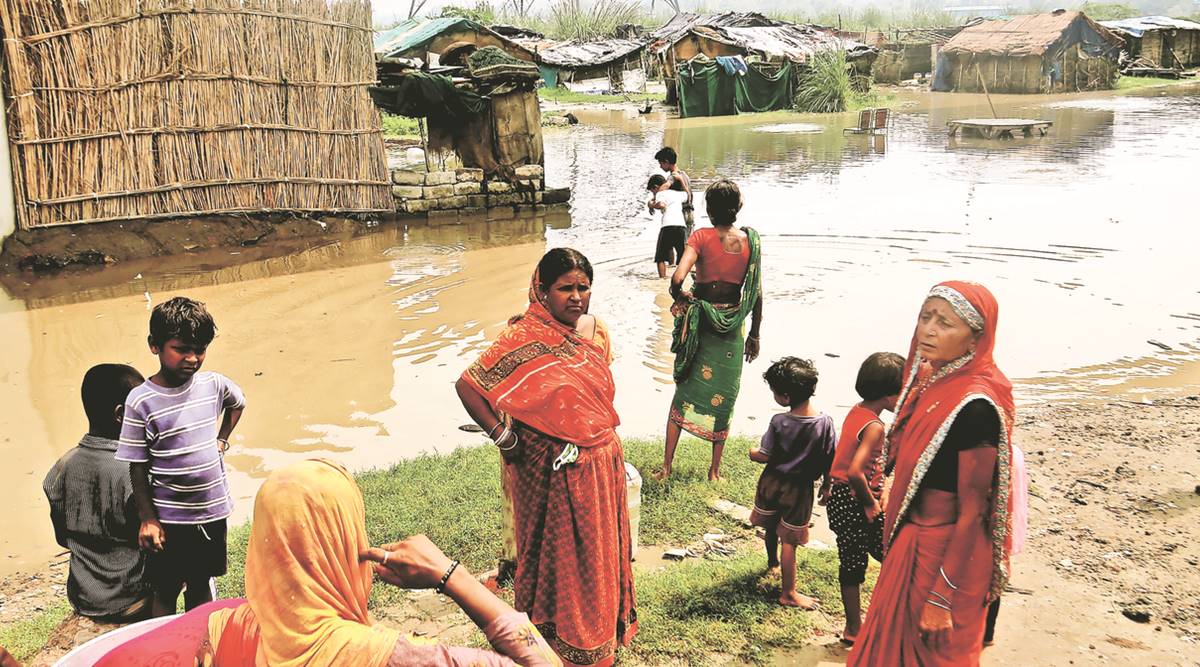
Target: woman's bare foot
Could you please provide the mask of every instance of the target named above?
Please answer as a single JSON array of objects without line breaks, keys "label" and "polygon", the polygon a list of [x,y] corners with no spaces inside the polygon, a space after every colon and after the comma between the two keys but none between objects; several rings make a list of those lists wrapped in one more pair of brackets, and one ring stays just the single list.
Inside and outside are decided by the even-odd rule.
[{"label": "woman's bare foot", "polygon": [[797,607],[806,610],[816,610],[819,606],[819,599],[803,595],[793,591],[793,592],[780,594],[779,603],[784,606]]},{"label": "woman's bare foot", "polygon": [[725,481],[725,478],[719,475],[719,473],[710,470],[708,474],[708,481],[713,482],[721,482]]},{"label": "woman's bare foot", "polygon": [[767,576],[778,576],[781,572],[780,566],[778,563],[774,564],[768,563],[767,568],[765,574]]},{"label": "woman's bare foot", "polygon": [[665,481],[669,477],[671,473],[671,468],[665,468],[651,475],[654,480],[661,482]]}]

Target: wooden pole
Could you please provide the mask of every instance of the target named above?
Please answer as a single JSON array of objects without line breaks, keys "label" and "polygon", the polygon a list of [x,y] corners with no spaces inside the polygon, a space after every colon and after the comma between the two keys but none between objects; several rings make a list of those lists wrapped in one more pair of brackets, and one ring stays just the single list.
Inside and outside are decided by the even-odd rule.
[{"label": "wooden pole", "polygon": [[975,66],[981,85],[983,89],[994,119],[998,118],[993,104],[992,103],[982,72],[977,62],[976,61]]}]

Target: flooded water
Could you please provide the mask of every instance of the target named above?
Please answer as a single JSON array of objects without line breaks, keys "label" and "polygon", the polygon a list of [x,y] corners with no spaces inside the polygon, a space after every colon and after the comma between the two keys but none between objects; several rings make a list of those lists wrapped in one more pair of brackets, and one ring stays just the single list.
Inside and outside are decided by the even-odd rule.
[{"label": "flooded water", "polygon": [[254,491],[269,471],[295,459],[327,455],[360,469],[481,440],[456,428],[467,420],[453,392],[452,381],[522,305],[532,267],[548,246],[571,245],[588,254],[598,271],[592,308],[615,332],[619,411],[625,436],[659,436],[671,397],[668,298],[651,262],[656,232],[641,205],[654,151],[664,144],[678,148],[682,164],[701,184],[723,175],[739,181],[747,200],[740,219],[763,235],[765,298],[762,358],[746,370],[734,430],[756,436],[776,408],[759,376],[770,359],[789,354],[813,358],[822,374],[816,401],[839,420],[853,400],[853,377],[862,358],[877,350],[905,351],[921,297],[931,284],[950,277],[977,280],[993,288],[1002,306],[997,360],[1017,382],[1022,401],[1200,390],[1200,289],[1193,277],[1200,216],[1192,210],[1200,165],[1200,88],[1193,86],[1136,96],[994,97],[999,115],[1054,120],[1048,137],[998,142],[947,138],[946,120],[991,115],[982,95],[940,95],[901,100],[887,137],[842,136],[854,117],[776,114],[682,121],[621,111],[575,112],[585,124],[546,131],[547,181],[574,190],[571,215],[416,228],[383,221],[373,233],[308,245],[218,251],[34,280],[21,276],[0,277],[0,327],[6,346],[0,361],[0,428],[8,461],[0,475],[0,502],[10,513],[0,547],[0,574],[37,564],[56,552],[39,484],[48,466],[86,430],[78,395],[79,381],[90,364],[109,361],[132,363],[148,375],[157,368],[144,343],[150,304],[182,292],[207,302],[221,329],[205,364],[242,384],[250,401],[227,458],[240,520],[248,515]]}]

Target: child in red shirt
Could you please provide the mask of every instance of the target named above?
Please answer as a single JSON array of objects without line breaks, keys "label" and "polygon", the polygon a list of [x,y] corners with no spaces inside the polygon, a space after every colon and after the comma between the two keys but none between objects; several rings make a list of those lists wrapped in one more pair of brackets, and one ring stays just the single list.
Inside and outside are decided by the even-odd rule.
[{"label": "child in red shirt", "polygon": [[883,479],[878,463],[884,440],[885,430],[879,415],[884,410],[894,410],[902,382],[904,357],[894,353],[880,352],[870,355],[861,365],[856,382],[856,391],[863,400],[852,408],[845,419],[830,471],[832,483],[827,501],[829,524],[835,534],[839,556],[839,580],[846,621],[841,642],[848,646],[853,644],[861,626],[860,586],[864,582],[868,555],[882,561],[882,507],[879,501]]}]

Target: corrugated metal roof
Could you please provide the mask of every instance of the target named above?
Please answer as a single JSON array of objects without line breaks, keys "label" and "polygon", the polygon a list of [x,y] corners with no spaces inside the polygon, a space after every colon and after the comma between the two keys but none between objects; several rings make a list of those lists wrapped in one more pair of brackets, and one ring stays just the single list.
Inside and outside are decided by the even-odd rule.
[{"label": "corrugated metal roof", "polygon": [[1195,30],[1200,31],[1200,23],[1164,16],[1145,16],[1134,18],[1098,22],[1104,27],[1139,38],[1149,31],[1174,29],[1179,30]]},{"label": "corrugated metal roof", "polygon": [[459,29],[472,30],[488,30],[482,26],[464,17],[425,18],[415,17],[402,22],[393,28],[376,33],[374,39],[374,53],[387,57],[425,46],[439,35],[445,32]]},{"label": "corrugated metal roof", "polygon": [[624,39],[609,39],[589,42],[580,42],[572,41],[560,43],[538,51],[536,55],[538,61],[555,67],[574,68],[598,66],[623,59],[638,52],[647,44],[643,41]]},{"label": "corrugated metal roof", "polygon": [[1114,46],[1122,46],[1123,40],[1077,11],[1058,11],[1051,13],[1017,16],[1007,19],[987,21],[965,28],[945,44],[941,51],[948,53],[970,53],[1017,56],[1042,55],[1061,40],[1076,21],[1086,22],[1087,27]]},{"label": "corrugated metal roof", "polygon": [[489,35],[511,48],[532,58],[532,51],[512,40],[476,22],[464,17],[441,17],[435,18],[415,17],[405,21],[390,29],[375,33],[373,49],[377,57],[394,57],[416,49],[424,49],[431,42],[443,33],[469,31]]}]

